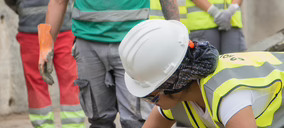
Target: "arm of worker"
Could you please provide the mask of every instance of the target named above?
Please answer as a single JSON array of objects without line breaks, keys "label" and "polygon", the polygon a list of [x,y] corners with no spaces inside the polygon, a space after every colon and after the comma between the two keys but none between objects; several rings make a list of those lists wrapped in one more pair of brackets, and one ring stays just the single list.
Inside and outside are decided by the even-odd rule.
[{"label": "arm of worker", "polygon": [[52,28],[51,29],[51,33],[53,40],[54,41],[55,41],[58,34],[62,25],[64,20],[64,16],[66,11],[69,0],[50,0],[49,4],[48,5],[48,10],[46,16],[46,24],[50,24]]},{"label": "arm of worker", "polygon": [[46,16],[46,22],[47,23],[38,25],[39,44],[40,48],[39,53],[39,59],[38,66],[40,74],[42,78],[47,84],[51,85],[55,82],[54,81],[52,77],[51,74],[53,70],[53,63],[54,47],[54,43],[58,34],[60,30],[60,28],[64,20],[64,16],[66,11],[69,0],[50,0],[49,4],[48,5],[48,10]]},{"label": "arm of worker", "polygon": [[162,8],[163,16],[164,14],[165,19],[170,20],[178,20],[178,21],[180,20],[179,13],[179,9],[178,7],[177,0],[160,0],[160,3]]},{"label": "arm of worker", "polygon": [[192,0],[193,3],[199,8],[205,11],[206,13],[212,4],[207,0]]},{"label": "arm of worker", "polygon": [[256,122],[254,116],[253,111],[251,106],[248,106],[244,108],[237,113],[233,116],[232,117],[228,122],[226,125],[226,128],[257,128]]},{"label": "arm of worker", "polygon": [[[238,90],[232,91],[229,95],[225,96],[222,100],[219,109],[219,113],[220,121],[228,128],[234,128],[242,126],[242,128],[256,128],[256,124],[255,117],[262,114],[262,113],[267,107],[271,101],[273,97],[274,93],[271,93],[267,91],[269,89],[255,90],[240,89]],[[253,110],[252,106],[255,106]]]},{"label": "arm of worker", "polygon": [[16,6],[16,0],[5,0],[5,2],[11,9],[17,13]]},{"label": "arm of worker", "polygon": [[233,4],[239,4],[237,5],[241,6],[243,0],[233,0],[232,3]]},{"label": "arm of worker", "polygon": [[172,121],[165,118],[161,115],[158,109],[159,109],[156,105],[152,110],[152,111],[149,116],[145,123],[144,124],[142,128],[171,128],[172,126],[175,122],[176,121]]}]

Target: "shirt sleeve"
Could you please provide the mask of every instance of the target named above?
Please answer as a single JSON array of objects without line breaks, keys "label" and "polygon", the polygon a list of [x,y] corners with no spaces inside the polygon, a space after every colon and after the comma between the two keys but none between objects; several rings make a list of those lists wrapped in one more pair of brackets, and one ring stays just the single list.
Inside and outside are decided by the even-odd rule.
[{"label": "shirt sleeve", "polygon": [[269,91],[270,88],[264,88],[262,89],[255,89],[251,90],[249,89],[241,90],[241,89],[233,91],[229,95],[225,96],[221,102],[219,110],[219,115],[221,120],[224,125],[228,124],[227,123],[231,118],[233,116],[238,112],[244,108],[248,106],[252,106],[252,109],[255,117],[259,116],[266,108],[269,104],[273,96],[273,92]]},{"label": "shirt sleeve", "polygon": [[230,118],[242,109],[248,106],[252,105],[252,97],[251,90],[236,90],[238,91],[231,92],[228,96],[224,97],[222,101],[221,102],[219,110],[219,115],[221,120],[224,125],[226,125]]}]

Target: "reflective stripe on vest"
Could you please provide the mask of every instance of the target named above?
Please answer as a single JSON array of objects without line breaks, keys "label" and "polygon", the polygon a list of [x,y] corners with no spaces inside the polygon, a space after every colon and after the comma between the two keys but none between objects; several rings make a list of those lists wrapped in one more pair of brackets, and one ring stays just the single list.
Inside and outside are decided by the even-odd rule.
[{"label": "reflective stripe on vest", "polygon": [[[203,10],[196,6],[192,6],[187,8],[188,13],[196,12],[200,12],[203,11]],[[214,4],[214,6],[215,6],[219,9],[224,9],[224,4]]]},{"label": "reflective stripe on vest", "polygon": [[269,88],[273,91],[274,95],[270,103],[261,115],[259,115],[256,119],[257,126],[262,127],[268,126],[272,124],[274,112],[281,106],[283,85],[284,75],[284,53],[255,52],[249,54],[243,53],[229,54],[221,55],[219,61],[218,66],[215,72],[206,78],[201,80],[201,84],[202,94],[207,108],[212,108],[208,111],[216,124],[220,124],[219,110],[219,106],[223,98],[224,97],[229,94],[236,89],[243,88],[255,89],[264,88]]},{"label": "reflective stripe on vest", "polygon": [[71,124],[84,124],[85,118],[65,118],[67,119],[62,119],[62,125]]},{"label": "reflective stripe on vest", "polygon": [[[191,110],[188,110],[188,111],[184,108],[183,104],[185,103],[181,102],[179,103],[172,109],[171,109],[173,117],[174,117],[175,121],[176,121],[180,124],[187,127],[197,127],[198,125],[195,119],[191,117],[193,117]],[[188,114],[189,111],[189,116]]]},{"label": "reflective stripe on vest", "polygon": [[[47,6],[40,6],[36,7],[32,7],[24,8],[20,8],[17,10],[19,14],[20,15],[24,16],[29,15],[44,14],[46,14],[46,13],[48,9]],[[68,5],[66,12],[67,13],[71,13],[71,9]]]},{"label": "reflective stripe on vest", "polygon": [[174,118],[170,109],[164,110],[161,108],[158,109],[161,111],[162,117],[163,115],[166,119],[170,120],[174,120]]},{"label": "reflective stripe on vest", "polygon": [[61,110],[60,115],[62,122],[62,128],[76,127],[77,128],[83,128],[86,126],[84,125],[85,119],[85,115],[80,105],[75,105],[77,106],[61,106]]},{"label": "reflective stripe on vest", "polygon": [[37,128],[37,127],[44,128],[55,127],[54,124],[54,113],[52,112],[52,108],[53,107],[49,106],[45,108],[35,109],[29,109],[29,113],[30,113],[29,115],[32,125]]},{"label": "reflective stripe on vest", "polygon": [[92,22],[121,22],[128,21],[141,20],[145,20],[149,18],[149,8],[143,8],[139,10],[117,10],[103,11],[91,12],[87,12],[81,11],[76,8],[73,8],[72,13],[72,18],[75,20],[87,21]]},{"label": "reflective stripe on vest", "polygon": [[187,127],[191,127],[193,126],[195,128],[206,128],[206,127],[198,115],[196,111],[191,104],[192,103],[186,102],[180,102],[175,108],[171,109],[173,115],[175,120],[183,125],[185,125]]}]

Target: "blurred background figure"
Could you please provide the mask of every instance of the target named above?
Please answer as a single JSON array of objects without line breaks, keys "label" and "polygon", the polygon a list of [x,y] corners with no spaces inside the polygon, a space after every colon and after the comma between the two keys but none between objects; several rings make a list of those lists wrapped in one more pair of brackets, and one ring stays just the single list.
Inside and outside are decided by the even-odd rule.
[{"label": "blurred background figure", "polygon": [[[118,54],[118,46],[125,35],[132,27],[148,18],[149,14],[150,0],[75,0],[72,12],[72,30],[76,38],[74,52],[74,56],[78,65],[78,78],[74,83],[80,87],[80,101],[83,109],[91,124],[90,128],[115,128],[114,120],[118,111],[120,115],[120,123],[123,128],[140,128],[144,122],[153,106],[130,94],[126,88],[124,78],[124,74],[125,72]],[[46,18],[46,24],[50,24],[52,28],[51,33],[54,39],[56,38],[67,6],[68,0],[64,0],[60,1],[56,0],[51,0],[48,6],[48,12]],[[178,20],[178,7],[175,0],[161,0],[161,4],[166,18]]]},{"label": "blurred background figure", "polygon": [[243,33],[241,28],[243,27],[240,6],[242,4],[242,0],[193,0],[188,2],[188,6],[189,28],[191,32],[189,37],[193,40],[200,41],[209,41],[212,45],[216,47],[221,54],[233,52],[239,52],[247,50]]},{"label": "blurred background figure", "polygon": [[[54,113],[52,110],[52,105],[48,88],[48,84],[43,81],[38,68],[39,56],[38,24],[45,22],[45,16],[49,0],[5,0],[6,4],[12,9],[19,15],[19,26],[18,30],[17,39],[20,44],[20,50],[28,94],[28,96],[30,119],[33,126],[37,128],[51,128],[55,127],[54,122]],[[74,86],[74,81],[77,77],[77,72],[75,59],[72,57],[71,52],[74,40],[74,37],[71,31],[71,13],[70,9],[71,3],[69,3],[69,10],[66,14],[64,18],[64,22],[57,39],[54,48],[54,56],[53,60],[58,79],[60,90],[60,115],[62,126],[62,128],[68,128],[72,127],[81,128],[85,127],[84,123],[85,117],[84,113],[80,105],[78,96],[79,90],[77,86]]]},{"label": "blurred background figure", "polygon": [[[190,32],[190,39],[194,41],[208,41],[216,47],[220,53],[238,52],[247,50],[246,45],[243,33],[241,28],[243,27],[242,23],[242,19],[240,5],[242,4],[242,0],[183,0],[178,0],[179,9],[180,13],[180,21],[187,27]],[[151,15],[150,19],[163,19],[160,6],[158,0],[151,0],[151,11],[150,15]]]}]

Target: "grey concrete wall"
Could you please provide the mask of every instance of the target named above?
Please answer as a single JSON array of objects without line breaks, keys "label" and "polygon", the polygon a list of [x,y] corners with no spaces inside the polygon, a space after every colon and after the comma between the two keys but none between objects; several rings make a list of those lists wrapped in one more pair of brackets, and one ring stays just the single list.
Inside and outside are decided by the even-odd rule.
[{"label": "grey concrete wall", "polygon": [[[17,30],[18,26],[18,16],[10,8],[5,5],[4,0],[0,0],[0,115],[3,115],[11,113],[25,112],[28,110],[27,95],[26,87],[23,70],[20,54],[20,46],[16,39]],[[57,80],[55,77],[56,84],[49,89],[51,93],[54,107],[59,107],[59,96]],[[53,72],[53,76],[55,75]]]},{"label": "grey concrete wall", "polygon": [[23,74],[19,50],[19,46],[15,38],[17,31],[17,25],[18,19],[15,13],[5,6],[3,6],[4,2],[5,1],[1,0],[0,3],[0,110],[0,114],[7,114],[11,112],[18,112],[26,110],[26,94]]},{"label": "grey concrete wall", "polygon": [[284,28],[284,1],[282,0],[243,0],[243,6],[242,4],[243,14],[243,19],[244,27],[243,29],[248,46],[251,46],[260,41],[274,34],[280,30]]}]

